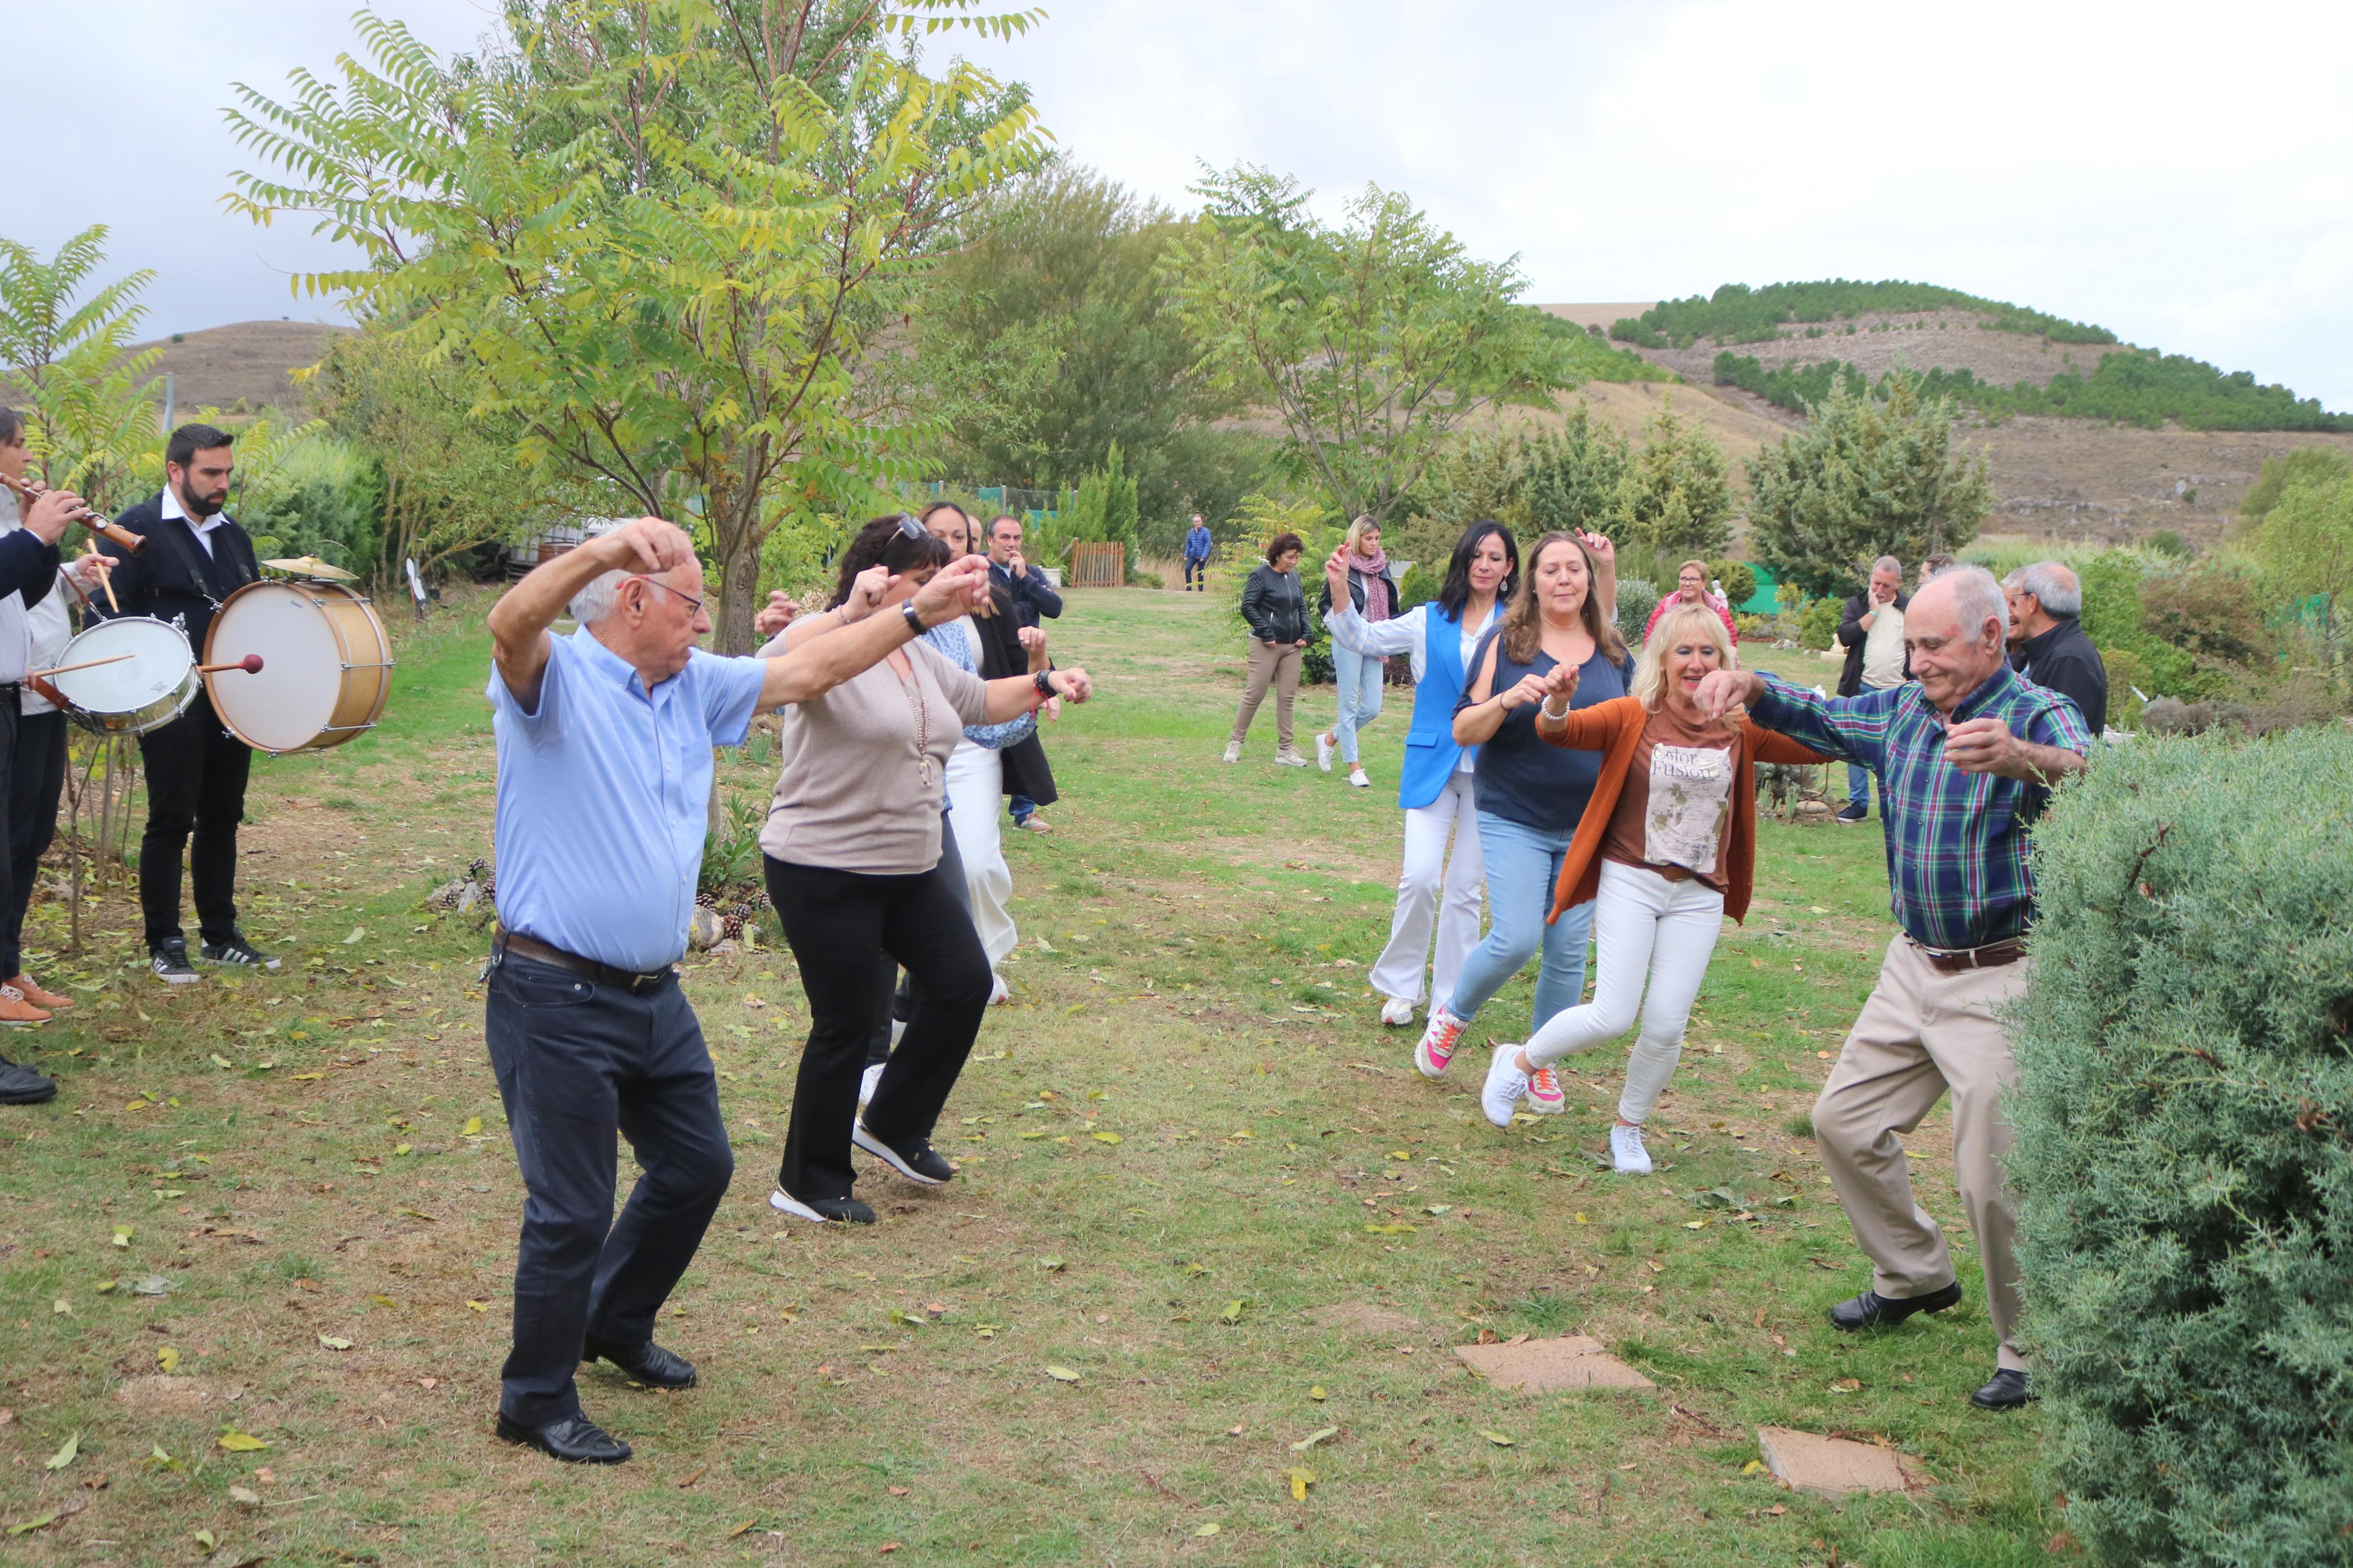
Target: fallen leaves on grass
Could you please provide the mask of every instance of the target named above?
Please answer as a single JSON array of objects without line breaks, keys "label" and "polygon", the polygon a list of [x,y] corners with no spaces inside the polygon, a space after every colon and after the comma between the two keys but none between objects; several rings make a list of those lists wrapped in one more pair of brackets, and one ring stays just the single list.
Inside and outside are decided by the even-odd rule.
[{"label": "fallen leaves on grass", "polygon": [[1501,1432],[1490,1429],[1480,1429],[1478,1435],[1493,1445],[1503,1447],[1516,1447],[1515,1439]]},{"label": "fallen leaves on grass", "polygon": [[352,1350],[353,1342],[350,1338],[322,1333],[317,1335],[318,1342],[321,1346],[332,1351],[341,1352]]},{"label": "fallen leaves on grass", "polygon": [[216,1439],[216,1446],[223,1450],[232,1452],[252,1452],[269,1449],[271,1444],[232,1426],[223,1430]]},{"label": "fallen leaves on grass", "polygon": [[1324,1427],[1293,1443],[1290,1446],[1293,1452],[1305,1452],[1338,1434],[1340,1429],[1336,1425]]},{"label": "fallen leaves on grass", "polygon": [[1249,1299],[1233,1299],[1229,1300],[1220,1315],[1220,1321],[1229,1325],[1237,1324],[1241,1321],[1249,1306]]},{"label": "fallen leaves on grass", "polygon": [[160,1370],[166,1373],[177,1373],[180,1362],[180,1353],[175,1346],[165,1344],[156,1350],[155,1356]]},{"label": "fallen leaves on grass", "polygon": [[1319,1479],[1314,1471],[1294,1467],[1285,1473],[1293,1500],[1303,1502],[1306,1500],[1308,1490]]},{"label": "fallen leaves on grass", "polygon": [[1053,1380],[1066,1384],[1076,1384],[1082,1381],[1082,1374],[1078,1371],[1059,1365],[1050,1365],[1045,1368],[1046,1374]]},{"label": "fallen leaves on grass", "polygon": [[68,1438],[64,1445],[43,1464],[45,1468],[53,1471],[61,1470],[75,1461],[79,1454],[79,1435],[77,1433]]},{"label": "fallen leaves on grass", "polygon": [[1198,1525],[1191,1533],[1195,1539],[1205,1539],[1219,1534],[1222,1529],[1219,1521],[1210,1521]]}]

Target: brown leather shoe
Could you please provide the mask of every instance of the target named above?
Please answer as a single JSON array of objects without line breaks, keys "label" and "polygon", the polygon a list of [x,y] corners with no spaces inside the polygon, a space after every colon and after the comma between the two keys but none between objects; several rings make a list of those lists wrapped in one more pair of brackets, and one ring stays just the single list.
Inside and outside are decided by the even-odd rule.
[{"label": "brown leather shoe", "polygon": [[31,1025],[48,1022],[52,1015],[28,1003],[22,992],[13,985],[0,985],[0,1026]]},{"label": "brown leather shoe", "polygon": [[19,992],[25,999],[37,1008],[55,1012],[71,1007],[74,1004],[71,998],[46,990],[24,975],[20,974],[6,981],[5,985]]}]

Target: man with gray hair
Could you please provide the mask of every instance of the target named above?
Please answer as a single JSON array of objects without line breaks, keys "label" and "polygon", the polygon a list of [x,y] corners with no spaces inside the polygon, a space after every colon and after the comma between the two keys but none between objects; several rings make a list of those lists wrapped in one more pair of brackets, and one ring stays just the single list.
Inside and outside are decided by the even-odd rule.
[{"label": "man with gray hair", "polygon": [[[1901,591],[1902,567],[1896,557],[1885,554],[1873,563],[1865,591],[1846,600],[1835,639],[1846,651],[1837,695],[1851,698],[1867,690],[1892,689],[1911,679],[1905,642],[1905,615],[1911,598]],[[1865,767],[1849,763],[1850,799],[1834,820],[1850,826],[1869,818],[1872,774]],[[1882,814],[1886,816],[1886,801],[1883,785]]]},{"label": "man with gray hair", "polygon": [[1999,584],[1980,567],[1955,566],[1937,575],[1912,599],[1905,622],[1914,683],[1829,700],[1770,676],[1726,669],[1705,674],[1694,697],[1704,719],[1715,720],[1742,702],[1756,723],[1880,775],[1896,938],[1811,1114],[1821,1159],[1874,1273],[1871,1288],[1830,1310],[1831,1325],[1845,1332],[1885,1327],[1957,1304],[1963,1295],[1943,1233],[1915,1200],[1902,1140],[1948,1090],[1954,1102],[1954,1175],[1979,1246],[1990,1320],[1999,1338],[1995,1376],[1971,1396],[1979,1408],[2012,1408],[2032,1398],[2018,1333],[2021,1302],[2012,1244],[2015,1219],[2000,1162],[2012,1138],[1999,1100],[2017,1069],[1999,1009],[2025,988],[2024,935],[2033,914],[2028,826],[2055,782],[2082,769],[2092,741],[2073,703],[2015,675],[2004,657],[2005,605]]},{"label": "man with gray hair", "polygon": [[2064,695],[2075,703],[2090,734],[2096,739],[2105,729],[2108,687],[2104,660],[2081,626],[2082,590],[2075,574],[2059,563],[2046,560],[2014,572],[2002,584],[2010,619],[2010,657],[2012,667],[2037,685]]}]

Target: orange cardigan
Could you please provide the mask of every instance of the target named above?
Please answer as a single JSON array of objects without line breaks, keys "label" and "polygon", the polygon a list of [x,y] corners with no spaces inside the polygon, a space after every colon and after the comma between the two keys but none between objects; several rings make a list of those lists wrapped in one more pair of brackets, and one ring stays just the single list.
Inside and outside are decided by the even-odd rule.
[{"label": "orange cardigan", "polygon": [[[1591,900],[1598,893],[1601,844],[1650,713],[1631,696],[1570,710],[1564,733],[1547,742],[1563,748],[1604,752],[1600,772],[1564,861],[1547,924],[1571,906]],[[1726,880],[1725,912],[1741,922],[1751,900],[1756,843],[1755,763],[1812,764],[1831,760],[1791,740],[1743,719],[1734,750],[1736,765],[1725,854]]]}]

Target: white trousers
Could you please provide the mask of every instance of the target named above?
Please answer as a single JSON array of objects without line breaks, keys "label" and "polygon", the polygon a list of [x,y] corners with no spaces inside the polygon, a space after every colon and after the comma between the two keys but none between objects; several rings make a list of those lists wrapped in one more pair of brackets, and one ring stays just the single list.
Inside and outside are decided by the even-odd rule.
[{"label": "white trousers", "polygon": [[1018,938],[1008,907],[1011,886],[1009,868],[1003,855],[1000,827],[1002,760],[999,752],[962,740],[951,752],[944,775],[950,808],[948,819],[965,870],[974,924],[993,971],[1014,948]]},{"label": "white trousers", "polygon": [[1689,1015],[1705,974],[1724,916],[1724,896],[1696,879],[1672,880],[1655,872],[1604,859],[1601,866],[1595,910],[1595,991],[1592,1002],[1556,1014],[1524,1047],[1530,1064],[1541,1068],[1623,1034],[1640,1019],[1641,1031],[1630,1055],[1618,1114],[1639,1126],[1653,1108],[1679,1061]]},{"label": "white trousers", "polygon": [[[1424,965],[1430,963],[1430,997],[1450,997],[1466,957],[1480,941],[1483,885],[1483,867],[1470,774],[1457,770],[1429,805],[1406,810],[1402,867],[1390,936],[1384,950],[1368,973],[1368,984],[1381,994],[1419,1004],[1424,998]],[[1450,833],[1455,841],[1451,862],[1446,855]],[[1433,920],[1436,937],[1434,958],[1431,944]]]}]

